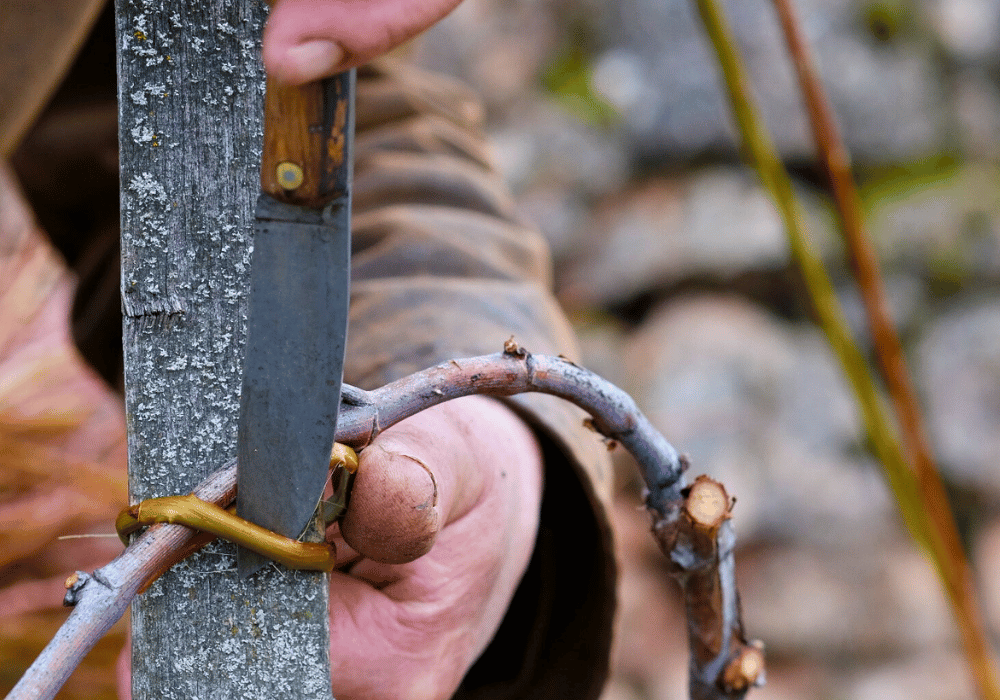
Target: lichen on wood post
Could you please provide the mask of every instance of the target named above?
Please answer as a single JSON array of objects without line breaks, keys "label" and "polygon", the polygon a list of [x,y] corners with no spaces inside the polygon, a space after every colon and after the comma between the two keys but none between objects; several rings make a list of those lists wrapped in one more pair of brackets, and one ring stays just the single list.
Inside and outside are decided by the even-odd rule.
[{"label": "lichen on wood post", "polygon": [[[122,283],[131,501],[190,492],[211,470],[234,456],[244,334],[253,202],[258,191],[264,76],[260,60],[260,38],[266,9],[265,2],[116,0],[119,87],[122,227]],[[268,569],[243,582],[236,577],[234,545],[214,543],[160,578],[132,604],[133,648],[133,698],[330,698],[326,576],[320,573]]]}]

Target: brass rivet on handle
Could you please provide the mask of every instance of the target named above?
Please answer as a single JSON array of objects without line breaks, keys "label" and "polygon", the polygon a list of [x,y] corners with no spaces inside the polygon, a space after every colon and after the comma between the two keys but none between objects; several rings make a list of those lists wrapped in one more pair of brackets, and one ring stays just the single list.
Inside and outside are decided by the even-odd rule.
[{"label": "brass rivet on handle", "polygon": [[297,189],[303,184],[304,178],[304,173],[302,169],[298,164],[289,161],[285,161],[278,164],[276,168],[276,175],[278,183],[284,190],[289,191]]}]

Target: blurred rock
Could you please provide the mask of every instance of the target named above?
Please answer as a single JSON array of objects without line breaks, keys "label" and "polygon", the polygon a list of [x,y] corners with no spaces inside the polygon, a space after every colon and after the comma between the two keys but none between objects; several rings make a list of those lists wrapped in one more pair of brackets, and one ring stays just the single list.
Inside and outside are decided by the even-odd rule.
[{"label": "blurred rock", "polygon": [[[570,47],[591,55],[586,70],[592,91],[620,111],[634,155],[643,160],[681,160],[710,153],[735,154],[730,107],[723,96],[717,63],[689,0],[628,0],[624,2],[539,3],[526,0],[466,0],[450,17],[425,35],[416,56],[423,65],[459,75],[480,89],[493,109],[517,111],[526,93],[538,88],[540,77],[556,55]],[[866,6],[853,0],[803,0],[797,3],[808,39],[812,43],[851,152],[858,161],[881,162],[919,157],[953,146],[952,112],[946,75],[934,52],[933,38],[981,63],[990,57],[984,26],[963,34],[957,31],[969,18],[990,13],[994,0],[960,0],[965,9],[950,10],[951,0],[938,0],[921,15],[901,4]],[[767,0],[726,2],[727,16],[740,44],[767,121],[783,154],[792,158],[812,158],[811,139],[774,11]]]},{"label": "blurred rock", "polygon": [[[884,273],[883,282],[892,321],[901,332],[923,320],[926,312],[928,296],[924,280],[915,275],[902,272]],[[870,346],[871,341],[867,314],[858,287],[853,281],[838,287],[837,294],[852,332],[861,344]]]},{"label": "blurred rock", "polygon": [[748,696],[751,700],[807,700],[813,698],[817,700],[827,700],[832,697],[836,697],[837,682],[831,676],[828,670],[815,663],[790,662],[786,659],[772,657],[767,659],[767,681],[764,687],[753,690]]},{"label": "blurred rock", "polygon": [[996,64],[1000,58],[1000,47],[997,42],[997,36],[1000,32],[1000,3],[996,0],[924,0],[920,4],[935,36],[955,60],[965,63]]},{"label": "blurred rock", "polygon": [[799,328],[779,321],[747,302],[725,297],[678,298],[652,314],[643,328],[627,341],[616,381],[631,392],[651,420],[677,448],[692,458],[692,476],[705,472],[721,480],[738,499],[734,514],[740,541],[775,537],[809,541],[836,541],[855,530],[860,521],[873,528],[894,521],[887,491],[875,466],[859,453],[862,433],[854,405],[824,340],[811,328]]},{"label": "blurred rock", "polygon": [[1000,301],[993,297],[960,300],[931,322],[915,349],[915,361],[918,383],[927,409],[925,413],[933,442],[944,473],[965,485],[987,493],[994,499],[1000,497],[1000,416]]},{"label": "blurred rock", "polygon": [[852,665],[874,658],[900,657],[923,650],[944,648],[956,640],[951,614],[932,568],[895,524],[859,522],[854,534],[820,547],[797,543],[738,554],[738,576],[746,626],[752,635],[764,641],[770,654],[828,660],[849,658]]},{"label": "blurred rock", "polygon": [[863,188],[868,226],[880,257],[887,265],[911,270],[924,275],[961,282],[976,276],[995,277],[1000,274],[1000,168],[994,165],[934,163],[924,163],[910,167],[905,165],[890,169],[869,180]]},{"label": "blurred rock", "polygon": [[[594,213],[594,221],[578,239],[574,256],[568,260],[558,285],[560,298],[570,307],[611,305],[693,278],[726,280],[746,271],[772,271],[786,267],[789,257],[785,233],[779,215],[753,172],[739,168],[706,167],[673,177],[648,180],[626,193],[607,198]],[[801,190],[810,238],[826,251],[835,247],[828,218],[818,199]]]},{"label": "blurred rock", "polygon": [[578,315],[572,319],[573,324],[582,349],[583,364],[592,371],[613,381],[619,381],[622,377],[622,354],[628,329],[610,315],[592,311],[589,315]]},{"label": "blurred rock", "polygon": [[616,191],[625,186],[629,176],[628,159],[622,138],[581,120],[545,99],[537,99],[506,119],[503,125],[491,131],[490,137],[501,172],[517,194],[534,186],[571,188],[586,195],[597,196]]},{"label": "blurred rock", "polygon": [[956,73],[954,95],[959,137],[964,152],[974,159],[986,159],[995,161],[1000,154],[1000,92],[996,83],[984,70],[961,70]]},{"label": "blurred rock", "polygon": [[[650,519],[636,497],[617,497],[611,514],[616,536],[616,548],[621,564],[616,643],[613,656],[614,676],[627,682],[612,685],[602,700],[616,698],[685,698],[687,683],[687,648],[686,625],[676,583],[664,572],[663,556],[650,533]],[[626,683],[633,680],[633,688]]]},{"label": "blurred rock", "polygon": [[424,33],[414,45],[414,59],[423,66],[461,77],[475,87],[494,112],[514,103],[522,102],[526,92],[531,92],[546,61],[560,40],[562,16],[556,3],[537,3],[531,0],[464,0],[448,17]]},{"label": "blurred rock", "polygon": [[848,700],[968,700],[976,696],[965,661],[958,652],[940,651],[931,651],[912,656],[893,663],[883,663],[873,668],[850,674],[852,678],[845,683],[847,689],[842,696]]},{"label": "blurred rock", "polygon": [[709,274],[726,276],[751,266],[776,267],[786,264],[787,253],[780,221],[770,202],[748,173],[713,169],[688,177],[649,181],[621,198],[609,202],[598,212],[590,235],[581,242],[585,248],[578,253],[559,294],[574,305],[604,306],[631,298],[645,291],[685,277]]},{"label": "blurred rock", "polygon": [[642,683],[645,691],[654,698],[686,698],[688,661],[687,652],[686,624],[682,608],[663,594],[665,588],[677,585],[656,569],[625,569],[620,580],[619,617],[621,629],[626,631],[618,636],[614,664],[616,676],[649,679]]},{"label": "blurred rock", "polygon": [[997,572],[1000,572],[1000,519],[995,519],[977,535],[974,553],[974,567],[978,575],[978,590],[982,596],[984,613],[994,633],[1000,632],[1000,588],[997,584]]},{"label": "blurred rock", "polygon": [[626,187],[630,173],[624,141],[621,137],[575,117],[548,100],[537,97],[491,130],[489,136],[495,160],[505,179],[517,196],[521,209],[544,233],[558,264],[574,255],[590,230],[591,201],[619,191]]},{"label": "blurred rock", "polygon": [[[877,162],[912,157],[941,150],[949,141],[946,96],[930,43],[915,34],[915,21],[905,11],[865,17],[864,6],[852,0],[806,0],[797,2],[806,35],[817,53],[820,67],[851,152],[858,159]],[[614,74],[635,83],[630,90],[616,84],[614,91],[605,93],[610,101],[618,101],[638,152],[648,158],[687,158],[704,152],[732,152],[733,137],[728,105],[722,95],[719,71],[692,3],[685,0],[629,0],[616,4],[619,10],[611,26],[602,28],[607,53],[595,59],[598,66],[619,66]],[[725,2],[726,15],[739,43],[761,105],[779,148],[788,157],[811,158],[812,150],[792,71],[772,6],[765,0]],[[641,95],[629,103],[616,98],[616,94]]]},{"label": "blurred rock", "polygon": [[535,187],[518,198],[519,208],[528,219],[536,224],[545,236],[557,265],[575,252],[580,240],[580,232],[588,229],[591,212],[582,194],[574,190],[556,185],[549,187]]}]

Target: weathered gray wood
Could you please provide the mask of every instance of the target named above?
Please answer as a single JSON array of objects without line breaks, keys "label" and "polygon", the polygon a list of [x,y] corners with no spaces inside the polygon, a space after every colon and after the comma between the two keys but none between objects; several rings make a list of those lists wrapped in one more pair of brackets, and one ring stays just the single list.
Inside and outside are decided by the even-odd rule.
[{"label": "weathered gray wood", "polygon": [[[259,186],[257,171],[260,154],[263,73],[259,58],[259,40],[266,9],[263,0],[117,0],[122,212],[122,281],[131,499],[189,492],[210,470],[234,457],[253,205]],[[175,567],[132,604],[133,696],[136,700],[174,698],[330,698],[326,579],[324,575],[269,569],[241,583],[236,576],[234,546],[216,545]]]}]

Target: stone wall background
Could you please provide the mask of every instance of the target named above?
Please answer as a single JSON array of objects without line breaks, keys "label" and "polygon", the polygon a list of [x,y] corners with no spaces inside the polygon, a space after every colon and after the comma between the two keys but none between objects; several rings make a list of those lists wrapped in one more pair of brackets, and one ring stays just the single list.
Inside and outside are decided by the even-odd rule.
[{"label": "stone wall background", "polygon": [[[632,392],[664,434],[693,460],[694,470],[718,476],[736,496],[739,575],[749,632],[768,644],[769,684],[750,696],[761,699],[956,700],[974,697],[948,609],[928,564],[910,542],[868,448],[855,407],[821,334],[810,323],[776,213],[751,170],[739,158],[715,63],[689,0],[468,0],[416,49],[419,63],[462,77],[486,96],[495,153],[523,208],[544,230],[553,248],[559,296],[580,331],[586,364]],[[1000,0],[799,0],[798,4],[855,163],[864,205],[940,461],[977,574],[995,642],[1000,626],[1000,177]],[[623,566],[621,633],[608,700],[671,700],[685,697],[686,653],[681,614],[638,505],[638,489],[627,456],[619,456],[620,486],[616,509]],[[859,337],[866,336],[858,297],[849,280],[773,9],[767,0],[726,2],[768,120],[806,204],[812,237],[822,249]]]}]

